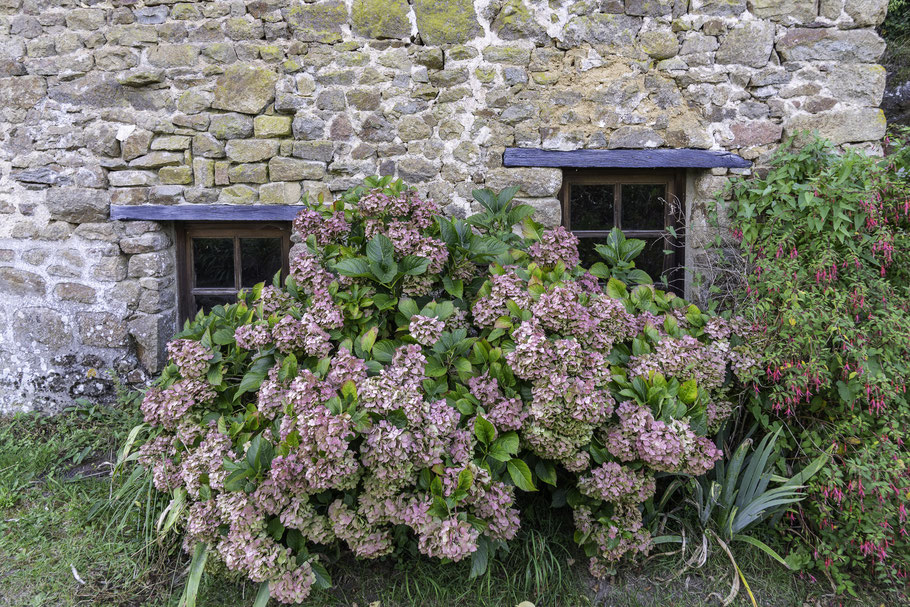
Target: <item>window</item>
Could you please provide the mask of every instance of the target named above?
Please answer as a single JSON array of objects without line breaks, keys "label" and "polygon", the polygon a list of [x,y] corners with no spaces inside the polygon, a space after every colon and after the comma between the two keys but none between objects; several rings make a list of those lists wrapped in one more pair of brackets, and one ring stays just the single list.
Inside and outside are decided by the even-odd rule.
[{"label": "window", "polygon": [[271,283],[274,274],[281,269],[283,277],[287,275],[290,244],[290,225],[284,222],[268,223],[181,223],[177,224],[178,279],[180,322],[194,317],[198,310],[209,310],[216,305],[234,302],[240,288],[249,288],[260,282]]},{"label": "window", "polygon": [[582,265],[589,266],[602,259],[595,250],[595,245],[602,243],[612,228],[619,227],[626,237],[640,239],[646,242],[645,248],[635,261],[637,267],[648,273],[655,282],[665,281],[671,290],[682,293],[684,278],[682,270],[684,246],[682,235],[682,194],[684,190],[684,172],[651,170],[619,171],[599,169],[565,169],[561,195],[563,210],[563,225],[578,237]]}]

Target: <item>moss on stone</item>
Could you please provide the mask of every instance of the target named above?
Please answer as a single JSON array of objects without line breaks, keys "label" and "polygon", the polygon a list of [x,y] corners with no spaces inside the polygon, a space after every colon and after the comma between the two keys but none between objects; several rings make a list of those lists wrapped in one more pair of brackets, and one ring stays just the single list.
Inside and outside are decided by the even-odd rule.
[{"label": "moss on stone", "polygon": [[389,38],[396,39],[409,37],[411,32],[411,24],[408,17],[409,7],[407,0],[355,0],[352,6],[352,25],[355,32],[359,35],[371,38]]},{"label": "moss on stone", "polygon": [[496,69],[493,67],[479,67],[475,69],[474,74],[477,80],[482,83],[489,83],[493,81],[495,77],[496,73]]},{"label": "moss on stone", "polygon": [[296,5],[286,11],[285,17],[290,29],[298,40],[306,42],[336,43],[342,41],[341,28],[347,21],[348,15],[345,4],[340,0],[329,0],[331,1],[302,5]]},{"label": "moss on stone", "polygon": [[462,44],[478,36],[481,30],[472,0],[414,0],[414,8],[418,30],[425,44],[433,45]]},{"label": "moss on stone", "polygon": [[233,64],[226,69],[215,84],[213,108],[250,114],[258,114],[275,98],[275,85],[279,76],[274,72],[268,69],[248,64]]},{"label": "moss on stone", "polygon": [[491,24],[491,29],[499,35],[503,40],[532,40],[536,42],[546,42],[548,38],[545,28],[538,22],[523,0],[507,0]]}]

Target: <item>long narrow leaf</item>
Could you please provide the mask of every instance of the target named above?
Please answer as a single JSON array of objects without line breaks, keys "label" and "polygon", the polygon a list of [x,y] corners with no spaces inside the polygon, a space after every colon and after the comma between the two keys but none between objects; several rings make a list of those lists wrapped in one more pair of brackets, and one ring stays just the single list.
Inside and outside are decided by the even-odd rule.
[{"label": "long narrow leaf", "polygon": [[270,596],[269,584],[267,580],[261,583],[254,602],[253,607],[266,607]]},{"label": "long narrow leaf", "polygon": [[732,506],[734,502],[736,492],[735,488],[738,482],[741,470],[749,448],[751,444],[751,439],[746,439],[740,445],[735,452],[726,471],[726,477],[718,480],[723,483],[723,491],[721,495],[721,504],[724,510],[729,510]]},{"label": "long narrow leaf", "polygon": [[195,607],[196,600],[199,586],[207,558],[207,547],[202,541],[195,545],[187,579],[179,605],[179,607]]},{"label": "long narrow leaf", "polygon": [[[779,430],[772,435],[766,435],[762,440],[752,455],[743,475],[743,484],[737,500],[737,505],[741,507],[751,501],[767,487],[767,473],[769,460],[773,453]],[[766,483],[761,483],[764,477]],[[765,486],[760,488],[761,484]]]},{"label": "long narrow leaf", "polygon": [[780,563],[790,570],[790,566],[786,562],[779,554],[766,544],[757,539],[747,535],[738,535],[733,539],[748,543],[760,549]]}]

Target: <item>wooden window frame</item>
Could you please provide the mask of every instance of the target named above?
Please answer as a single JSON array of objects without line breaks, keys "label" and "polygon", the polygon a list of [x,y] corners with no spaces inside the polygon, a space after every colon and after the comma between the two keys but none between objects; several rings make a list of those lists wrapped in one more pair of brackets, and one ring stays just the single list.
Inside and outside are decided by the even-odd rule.
[{"label": "wooden window frame", "polygon": [[[290,238],[291,222],[178,222],[175,227],[176,231],[176,246],[178,278],[178,304],[179,322],[181,327],[185,320],[194,318],[197,312],[195,297],[199,295],[235,295],[241,288],[241,265],[239,239],[244,238],[281,238],[281,266],[282,278],[286,278],[289,271]],[[195,288],[192,238],[232,238],[234,245],[233,253],[234,263],[234,284],[236,288]]]},{"label": "wooden window frame", "polygon": [[[637,169],[564,168],[563,181],[559,195],[562,209],[562,226],[580,237],[594,237],[605,238],[610,230],[572,230],[571,223],[570,192],[572,185],[614,185],[613,225],[620,228],[627,238],[664,238],[668,248],[675,252],[664,257],[664,269],[670,290],[682,295],[684,288],[685,239],[684,230],[686,171],[681,169]],[[662,184],[666,185],[665,226],[672,226],[676,232],[675,238],[665,230],[628,230],[623,228],[621,220],[622,212],[621,188],[622,184]]]}]

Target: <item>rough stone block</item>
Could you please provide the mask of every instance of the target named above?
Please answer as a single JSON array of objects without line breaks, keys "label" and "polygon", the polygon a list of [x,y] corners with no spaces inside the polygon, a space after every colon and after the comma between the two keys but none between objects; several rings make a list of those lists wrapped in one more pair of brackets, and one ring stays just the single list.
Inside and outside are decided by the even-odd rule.
[{"label": "rough stone block", "polygon": [[263,161],[274,156],[278,153],[280,145],[279,141],[272,139],[244,139],[228,141],[225,150],[226,154],[232,161],[240,163],[246,163]]},{"label": "rough stone block", "polygon": [[164,232],[152,232],[124,238],[119,241],[120,249],[128,255],[155,252],[165,249],[170,246],[171,242],[169,237]]},{"label": "rough stone block", "polygon": [[63,282],[56,284],[53,291],[55,296],[62,300],[88,304],[96,302],[96,292],[94,288],[80,283]]},{"label": "rough stone block", "polygon": [[524,0],[506,0],[501,7],[491,23],[491,30],[497,33],[502,40],[530,40],[537,44],[543,44],[549,42],[549,37],[544,26],[538,22]]},{"label": "rough stone block", "polygon": [[13,325],[16,342],[23,346],[31,346],[38,344],[54,349],[60,349],[70,343],[72,332],[67,330],[66,323],[60,313],[50,308],[37,306],[23,308],[16,310],[13,316]]},{"label": "rough stone block", "polygon": [[411,23],[408,15],[410,10],[407,0],[354,0],[351,9],[351,21],[354,32],[363,37],[383,39],[405,39],[411,36]]},{"label": "rough stone block", "polygon": [[46,284],[43,278],[37,274],[19,269],[8,267],[0,267],[0,292],[4,293],[4,296],[18,297],[33,296],[39,297],[44,295],[46,290]]},{"label": "rough stone block", "polygon": [[174,166],[164,167],[159,170],[158,175],[161,184],[170,185],[183,185],[192,184],[193,180],[193,172],[190,166],[182,165],[184,166]]},{"label": "rough stone block", "polygon": [[[128,269],[126,258],[121,256],[114,257],[104,257],[97,261],[92,270],[92,276],[97,280],[103,282],[118,282],[126,278]],[[68,276],[73,274],[63,274]]]},{"label": "rough stone block", "polygon": [[105,220],[108,216],[110,200],[108,191],[71,187],[55,188],[47,197],[46,205],[52,219],[56,219],[73,223],[82,223]]},{"label": "rough stone block", "polygon": [[424,44],[433,46],[465,43],[481,34],[482,30],[476,14],[472,0],[414,0],[412,4],[416,19],[418,31]]},{"label": "rough stone block", "polygon": [[722,41],[716,53],[716,62],[722,64],[736,64],[759,68],[767,64],[774,46],[774,39],[775,29],[771,24],[759,21],[750,21],[729,31]]},{"label": "rough stone block", "polygon": [[485,187],[498,191],[516,184],[520,187],[519,194],[531,197],[555,197],[562,186],[562,173],[561,169],[545,168],[500,168],[488,171],[485,177]]},{"label": "rough stone block", "polygon": [[151,150],[168,150],[172,151],[189,149],[190,143],[190,137],[181,135],[175,135],[171,136],[165,136],[157,137],[151,142]]},{"label": "rough stone block", "polygon": [[234,204],[251,204],[257,200],[257,190],[249,186],[242,184],[236,184],[221,190],[218,201],[219,203]]},{"label": "rough stone block", "polygon": [[194,158],[193,163],[193,175],[194,185],[202,187],[209,188],[214,186],[214,161],[206,158]]},{"label": "rough stone block", "polygon": [[130,167],[139,168],[160,168],[166,166],[172,166],[182,164],[185,158],[183,153],[163,151],[154,151],[134,159],[129,164]]},{"label": "rough stone block", "polygon": [[301,184],[294,182],[273,182],[262,185],[259,190],[259,202],[263,204],[272,204],[291,205],[300,203],[301,193]]},{"label": "rough stone block", "polygon": [[292,155],[303,160],[308,160],[326,162],[332,162],[334,155],[334,144],[330,141],[296,141],[293,145]]},{"label": "rough stone block", "polygon": [[826,75],[825,85],[833,97],[843,102],[872,107],[877,107],[881,104],[886,84],[886,71],[883,66],[872,64],[857,64],[834,64]]},{"label": "rough stone block", "polygon": [[[810,133],[817,131],[820,136],[829,140],[836,145],[851,143],[880,140],[884,137],[886,129],[886,120],[884,114],[881,110],[873,108],[862,108],[849,110],[837,110],[813,114],[802,114],[791,117],[784,124],[786,138],[805,130]],[[804,142],[808,137],[800,137]]]},{"label": "rough stone block", "polygon": [[193,65],[197,60],[199,53],[199,49],[192,45],[186,44],[160,44],[150,48],[148,52],[148,60],[149,64],[155,67],[162,67],[166,68],[179,67],[188,67]]},{"label": "rough stone block", "polygon": [[636,149],[645,148],[654,148],[659,147],[664,144],[664,139],[651,128],[643,126],[624,126],[617,129],[610,135],[608,147],[611,149],[622,148],[632,148]]},{"label": "rough stone block", "polygon": [[47,88],[44,78],[37,76],[17,76],[19,77],[0,78],[0,108],[20,108],[27,109],[32,107],[47,94]]},{"label": "rough stone block", "polygon": [[341,41],[341,28],[347,21],[348,15],[345,3],[340,0],[317,1],[311,4],[295,5],[283,12],[289,28],[295,38],[303,42],[312,42],[333,43]]},{"label": "rough stone block", "polygon": [[642,18],[633,16],[599,13],[592,13],[574,17],[569,21],[563,33],[563,37],[559,44],[560,48],[569,48],[581,45],[586,42],[595,45],[606,45],[613,48],[631,46],[642,26]]},{"label": "rough stone block", "polygon": [[832,61],[844,63],[874,63],[880,58],[886,47],[885,42],[873,31],[868,29],[850,30],[837,30],[829,28],[815,28],[811,29],[793,28],[777,42],[776,47],[782,58],[787,61]]},{"label": "rough stone block", "polygon": [[108,180],[110,185],[116,187],[124,187],[152,185],[157,183],[157,177],[155,173],[150,171],[128,170],[124,171],[113,171],[108,174]]},{"label": "rough stone block", "polygon": [[289,136],[291,133],[291,125],[292,121],[291,117],[262,115],[254,117],[254,131],[255,137],[264,138]]},{"label": "rough stone block", "polygon": [[306,161],[293,158],[281,157],[274,157],[269,162],[269,176],[271,181],[293,181],[322,179],[325,175],[325,163]]},{"label": "rough stone block", "polygon": [[172,255],[166,251],[159,251],[157,252],[145,253],[132,255],[129,259],[128,266],[128,276],[131,278],[154,277],[168,276],[174,272],[174,261]]},{"label": "rough stone block", "polygon": [[228,171],[228,178],[231,183],[251,183],[262,184],[268,182],[268,175],[267,166],[263,163],[255,163],[251,164],[240,164],[232,166]]},{"label": "rough stone block", "polygon": [[78,325],[82,344],[87,346],[107,348],[116,348],[126,346],[128,342],[128,336],[126,324],[121,318],[109,313],[80,313],[78,317]]},{"label": "rough stone block", "polygon": [[747,147],[759,145],[765,145],[780,142],[783,128],[780,124],[768,121],[750,121],[737,123],[731,126],[731,131],[734,137],[732,144],[735,147]]},{"label": "rough stone block", "polygon": [[[856,25],[863,26],[871,26],[876,27],[882,23],[885,19],[889,4],[888,0],[847,0],[844,7],[847,13],[853,20]],[[902,10],[907,10],[905,5]]]},{"label": "rough stone block", "polygon": [[278,75],[269,69],[239,62],[229,66],[225,71],[216,81],[212,108],[249,114],[259,114],[275,99],[275,85],[278,79]]},{"label": "rough stone block", "polygon": [[749,0],[749,7],[755,16],[764,19],[770,19],[788,24],[797,23],[806,23],[814,21],[817,16],[817,0]]}]

